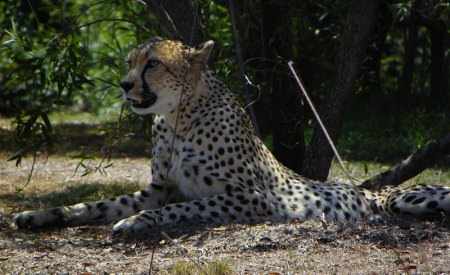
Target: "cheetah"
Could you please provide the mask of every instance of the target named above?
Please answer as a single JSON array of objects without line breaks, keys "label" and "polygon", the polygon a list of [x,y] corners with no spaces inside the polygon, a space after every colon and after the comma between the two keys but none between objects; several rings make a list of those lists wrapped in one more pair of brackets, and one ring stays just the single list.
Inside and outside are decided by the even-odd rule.
[{"label": "cheetah", "polygon": [[297,174],[280,163],[256,135],[251,122],[239,102],[223,83],[214,76],[207,66],[208,59],[214,45],[214,41],[208,41],[196,47],[189,47],[178,41],[156,38],[152,38],[129,53],[127,62],[129,66],[128,74],[120,84],[124,100],[130,103],[132,111],[140,115],[154,114],[153,139],[152,180],[144,190],[110,199],[48,209],[22,212],[14,216],[14,221],[18,228],[36,229],[46,227],[58,227],[114,223],[112,230],[114,235],[138,236],[161,226],[175,226],[185,222],[211,222],[220,224],[235,223],[284,222],[295,220],[319,219],[344,225],[363,221],[377,213],[389,215],[409,215],[420,217],[441,213],[450,214],[450,188],[441,186],[423,186],[408,188],[394,188],[377,194],[349,184],[333,182],[317,182]]}]

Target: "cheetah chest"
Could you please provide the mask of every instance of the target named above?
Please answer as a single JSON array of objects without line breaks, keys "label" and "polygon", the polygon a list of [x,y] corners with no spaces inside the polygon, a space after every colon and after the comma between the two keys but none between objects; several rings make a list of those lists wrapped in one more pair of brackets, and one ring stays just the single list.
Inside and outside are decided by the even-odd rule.
[{"label": "cheetah chest", "polygon": [[209,156],[199,153],[191,144],[183,142],[179,142],[176,145],[177,150],[172,155],[171,165],[169,167],[168,180],[176,185],[181,194],[187,198],[192,199],[198,199],[215,195],[220,194],[225,192],[225,185],[229,180],[219,176],[222,174],[218,171],[214,171],[209,164],[210,164]]}]

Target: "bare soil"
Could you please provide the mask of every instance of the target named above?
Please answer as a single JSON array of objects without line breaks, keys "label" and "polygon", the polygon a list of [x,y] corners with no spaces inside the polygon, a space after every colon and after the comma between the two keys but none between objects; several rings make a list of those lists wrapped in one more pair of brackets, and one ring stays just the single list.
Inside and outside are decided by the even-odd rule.
[{"label": "bare soil", "polygon": [[[20,192],[16,192],[26,181],[32,163],[31,159],[24,160],[21,167],[16,168],[12,162],[0,161],[0,273],[76,273],[81,274],[112,273],[167,274],[167,269],[178,261],[190,261],[200,264],[213,260],[223,260],[231,265],[236,274],[295,274],[302,273],[328,274],[335,273],[339,274],[424,273],[450,274],[450,222],[446,220],[432,223],[414,221],[376,225],[363,225],[345,229],[313,222],[282,224],[207,226],[200,225],[180,228],[163,229],[150,235],[147,240],[113,240],[110,235],[111,226],[87,226],[49,231],[35,232],[17,231],[10,226],[12,213],[27,209],[53,206],[61,201],[65,203],[111,195],[111,187],[129,192],[146,184],[150,176],[149,161],[141,158],[117,158],[105,173],[94,172],[82,177],[82,170],[74,174],[78,161],[55,156],[47,160],[41,157],[37,163],[32,181]],[[88,165],[96,166],[97,160]]]}]

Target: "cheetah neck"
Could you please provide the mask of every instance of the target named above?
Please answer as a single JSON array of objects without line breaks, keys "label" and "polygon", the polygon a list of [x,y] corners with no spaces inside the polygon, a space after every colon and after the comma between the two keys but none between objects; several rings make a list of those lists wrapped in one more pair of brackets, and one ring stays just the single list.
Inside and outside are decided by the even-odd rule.
[{"label": "cheetah neck", "polygon": [[199,111],[202,105],[204,105],[210,93],[210,88],[207,81],[207,73],[202,73],[200,79],[196,83],[194,88],[191,86],[187,85],[182,89],[184,89],[182,97],[180,100],[180,104],[171,112],[165,115],[164,116],[169,126],[174,133],[178,136],[185,136],[189,132],[192,127],[193,123],[199,118]]}]

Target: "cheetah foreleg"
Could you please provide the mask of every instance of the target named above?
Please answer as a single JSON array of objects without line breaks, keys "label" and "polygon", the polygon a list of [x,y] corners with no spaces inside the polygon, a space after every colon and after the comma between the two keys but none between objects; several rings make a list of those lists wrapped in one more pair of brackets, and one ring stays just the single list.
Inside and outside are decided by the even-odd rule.
[{"label": "cheetah foreleg", "polygon": [[145,209],[153,209],[161,207],[167,199],[167,190],[159,186],[156,188],[151,185],[148,189],[136,192],[129,195],[124,195],[111,199],[92,202],[80,203],[73,205],[33,211],[27,211],[19,213],[14,216],[14,222],[17,227],[23,229],[34,229],[56,227],[63,227],[84,225],[93,224],[108,224],[128,217]]},{"label": "cheetah foreleg", "polygon": [[201,222],[218,224],[233,223],[253,223],[271,219],[274,214],[264,201],[260,194],[247,194],[244,196],[230,196],[226,194],[222,194],[206,198],[180,203],[170,204],[162,208],[154,210],[146,210],[142,211],[137,214],[122,220],[115,224],[113,228],[113,236],[141,237],[156,227],[165,226],[169,226],[183,222],[192,223],[190,224]]}]

